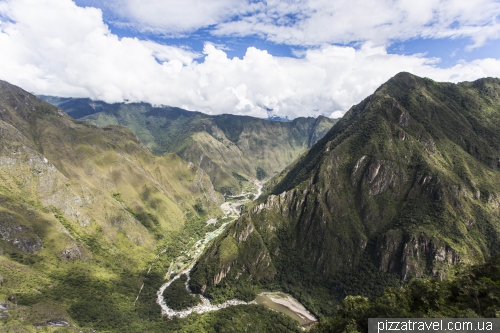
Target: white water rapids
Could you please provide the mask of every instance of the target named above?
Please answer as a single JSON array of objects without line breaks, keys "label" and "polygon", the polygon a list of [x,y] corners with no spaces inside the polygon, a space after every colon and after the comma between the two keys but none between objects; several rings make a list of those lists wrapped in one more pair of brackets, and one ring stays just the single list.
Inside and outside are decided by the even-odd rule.
[{"label": "white water rapids", "polygon": [[[206,298],[200,294],[201,303],[193,307],[178,311],[169,308],[164,299],[163,294],[166,288],[167,288],[182,275],[186,274],[188,278],[186,282],[186,290],[192,294],[189,288],[190,272],[205,248],[219,235],[226,229],[230,222],[225,223],[215,231],[207,233],[203,239],[195,243],[189,252],[193,254],[187,267],[180,271],[171,279],[160,287],[157,293],[157,302],[160,306],[162,310],[162,315],[170,317],[176,317],[183,318],[193,313],[202,313],[219,310],[230,306],[241,305],[256,304],[255,301],[249,302],[245,302],[237,299],[229,300],[221,304],[214,305]],[[257,187],[257,194],[247,192],[231,198],[239,198],[233,201],[227,201],[222,204],[221,208],[224,212],[226,218],[231,217],[233,222],[240,214],[240,209],[243,204],[250,201],[249,196],[255,194],[254,201],[262,194],[262,185],[259,183],[254,183]],[[171,273],[169,268],[168,277]]]}]

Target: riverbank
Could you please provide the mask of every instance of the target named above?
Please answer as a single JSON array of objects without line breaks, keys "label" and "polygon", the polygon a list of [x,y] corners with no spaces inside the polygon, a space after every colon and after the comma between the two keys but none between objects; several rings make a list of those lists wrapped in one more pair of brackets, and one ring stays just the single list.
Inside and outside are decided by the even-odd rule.
[{"label": "riverbank", "polygon": [[[200,256],[208,245],[219,235],[235,220],[240,216],[241,206],[253,200],[256,200],[262,193],[262,184],[255,182],[257,193],[246,192],[234,197],[226,197],[227,201],[220,206],[225,215],[223,219],[230,221],[224,223],[216,230],[206,234],[204,238],[195,243],[187,253],[190,260],[186,264],[186,256],[180,257],[170,265],[169,271],[166,277],[167,281],[160,288],[157,293],[157,304],[160,305],[163,316],[183,318],[193,313],[201,314],[226,308],[231,306],[255,304],[260,304],[270,309],[283,313],[296,320],[302,328],[318,321],[300,302],[289,295],[281,292],[267,292],[259,294],[254,301],[249,302],[233,299],[220,304],[211,304],[210,300],[199,294],[201,301],[198,305],[181,310],[175,310],[169,307],[166,303],[163,294],[166,289],[183,274],[187,275],[187,280],[185,284],[187,291],[194,297],[189,287],[190,273]],[[181,267],[176,271],[172,271],[172,267]],[[209,220],[209,224],[214,224],[214,220]],[[171,274],[176,275],[170,279]]]},{"label": "riverbank", "polygon": [[[204,238],[196,242],[189,251],[186,251],[185,255],[178,257],[175,261],[171,263],[169,270],[165,277],[168,281],[161,286],[157,293],[157,304],[160,305],[163,316],[183,318],[193,313],[197,313],[201,314],[207,312],[215,311],[232,306],[239,305],[256,304],[255,301],[251,302],[245,302],[237,299],[229,300],[221,304],[213,304],[206,298],[203,295],[199,295],[201,299],[201,303],[197,305],[183,310],[177,311],[169,307],[166,303],[163,294],[168,287],[183,274],[187,275],[186,290],[193,295],[189,287],[190,273],[200,256],[208,245],[227,228],[227,226],[240,216],[241,206],[253,200],[257,199],[262,192],[262,184],[255,183],[257,193],[251,192],[246,192],[234,197],[226,197],[227,201],[220,206],[225,215],[221,220],[230,220],[224,223],[216,230],[205,234]],[[215,224],[213,220],[208,220],[207,223]],[[176,274],[171,278],[171,274]]]},{"label": "riverbank", "polygon": [[300,302],[291,296],[285,293],[279,292],[265,292],[260,294],[256,298],[255,303],[262,305],[268,308],[285,314],[298,321],[301,327],[308,326],[318,321]]}]

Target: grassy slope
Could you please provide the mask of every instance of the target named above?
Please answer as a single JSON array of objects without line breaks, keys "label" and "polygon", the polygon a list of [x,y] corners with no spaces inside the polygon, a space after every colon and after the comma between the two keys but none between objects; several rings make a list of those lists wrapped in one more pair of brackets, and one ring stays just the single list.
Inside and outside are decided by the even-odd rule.
[{"label": "grassy slope", "polygon": [[[319,315],[333,312],[332,296],[341,299],[347,294],[375,295],[386,285],[394,284],[400,278],[406,279],[428,275],[445,277],[457,262],[480,262],[500,251],[500,229],[498,208],[500,204],[498,160],[500,152],[500,82],[496,79],[485,79],[456,85],[436,82],[402,73],[390,80],[369,97],[349,111],[328,134],[292,165],[270,182],[269,193],[208,250],[193,272],[193,286],[200,289],[207,284],[207,294],[220,294],[224,286],[239,285],[244,288],[256,283],[264,287],[282,288],[292,293]],[[221,254],[222,244],[232,241],[238,245],[231,261],[223,261]],[[229,267],[231,272],[215,287],[212,277]]]},{"label": "grassy slope", "polygon": [[[193,112],[171,107],[153,107],[149,104],[139,103],[106,105],[101,102],[91,102],[85,99],[61,99],[45,97],[47,101],[58,105],[76,118],[87,115],[84,119],[100,126],[106,126],[111,124],[125,126],[131,129],[144,144],[155,154],[162,154],[166,152],[178,153],[184,159],[202,167],[210,176],[217,190],[226,193],[234,193],[242,191],[249,183],[240,179],[235,173],[246,179],[268,177],[280,171],[326,133],[333,124],[333,120],[324,117],[312,118],[299,118],[290,123],[274,122],[256,118],[230,115],[209,116],[198,112]],[[259,168],[265,172],[257,174]]]},{"label": "grassy slope", "polygon": [[[6,302],[12,307],[8,310],[9,318],[0,321],[0,331],[36,330],[32,324],[63,317],[76,326],[124,332],[177,330],[185,324],[181,320],[174,323],[160,319],[160,308],[155,303],[155,294],[171,261],[209,229],[204,222],[208,217],[219,215],[220,195],[213,190],[210,180],[203,171],[172,154],[159,157],[151,155],[128,129],[113,126],[102,128],[73,120],[63,112],[14,86],[0,81],[0,235],[0,281],[0,302]],[[218,315],[209,315],[196,319],[189,319],[185,325],[205,325],[197,322],[206,320],[219,321]],[[259,314],[260,309],[248,322],[263,320],[267,313]],[[145,286],[138,302],[134,305],[135,298],[143,282]],[[200,201],[202,213],[193,207]],[[164,250],[156,261],[155,257],[160,250]]]}]

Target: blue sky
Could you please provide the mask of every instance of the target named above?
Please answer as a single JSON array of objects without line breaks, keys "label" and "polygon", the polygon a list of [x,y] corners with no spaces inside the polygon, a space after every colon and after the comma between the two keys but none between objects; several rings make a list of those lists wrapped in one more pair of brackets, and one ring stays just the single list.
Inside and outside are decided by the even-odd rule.
[{"label": "blue sky", "polygon": [[466,49],[471,43],[470,38],[446,39],[426,39],[418,38],[414,39],[392,43],[388,48],[389,52],[397,54],[425,54],[429,57],[438,57],[441,61],[436,65],[441,68],[445,68],[453,66],[464,61],[469,62],[477,59],[492,58],[498,58],[500,55],[500,41],[496,40],[489,41],[479,47],[471,49]]},{"label": "blue sky", "polygon": [[[159,43],[189,48],[197,52],[202,53],[205,42],[210,42],[222,48],[230,58],[237,57],[242,58],[245,54],[248,47],[252,46],[262,49],[275,56],[284,57],[297,57],[294,50],[302,50],[312,46],[310,45],[304,47],[299,43],[288,44],[269,41],[264,35],[249,34],[245,36],[216,36],[211,32],[216,29],[215,25],[203,26],[198,29],[182,33],[182,36],[177,36],[167,33],[157,33],[141,31],[136,28],[121,25],[119,19],[113,11],[101,1],[85,0],[76,0],[76,4],[83,7],[92,6],[100,8],[103,12],[103,19],[113,33],[120,37],[135,37],[141,39],[149,39]],[[500,43],[498,35],[480,46],[468,49],[474,43],[470,36],[464,36],[452,38],[422,38],[417,36],[412,38],[406,39],[395,38],[386,42],[388,52],[401,55],[424,54],[430,57],[436,57],[441,60],[436,66],[443,68],[449,67],[463,61],[470,61],[483,58],[498,58],[500,54]],[[343,46],[357,46],[361,40],[354,40],[341,43],[337,42],[332,44]],[[297,24],[301,21],[295,15],[287,15],[291,25]],[[229,22],[237,22],[240,18],[236,16],[228,19]],[[492,21],[500,20],[500,16],[491,15]],[[460,28],[460,23],[455,21],[450,26]]]},{"label": "blue sky", "polygon": [[273,109],[276,115],[294,117],[320,114],[337,117],[370,94],[381,84],[400,71],[407,71],[439,81],[468,81],[487,76],[500,77],[500,2],[496,0],[421,0],[417,2],[406,0],[270,0],[266,1],[248,0],[150,0],[146,2],[138,0],[2,0],[0,5],[0,78],[35,93],[100,99],[108,102],[137,101],[176,106],[213,114],[228,113],[267,117],[267,109]]}]

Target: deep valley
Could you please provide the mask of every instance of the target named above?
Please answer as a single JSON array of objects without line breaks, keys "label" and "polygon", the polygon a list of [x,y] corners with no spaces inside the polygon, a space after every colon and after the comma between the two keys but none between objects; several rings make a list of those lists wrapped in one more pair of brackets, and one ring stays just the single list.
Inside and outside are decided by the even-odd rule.
[{"label": "deep valley", "polygon": [[171,107],[137,103],[110,104],[84,99],[36,96],[0,80],[0,330],[9,332],[301,332],[303,324],[312,332],[367,332],[367,317],[500,317],[500,79],[491,77],[457,84],[439,82],[400,72],[338,120],[319,116],[284,122],[230,115],[213,116]]}]

